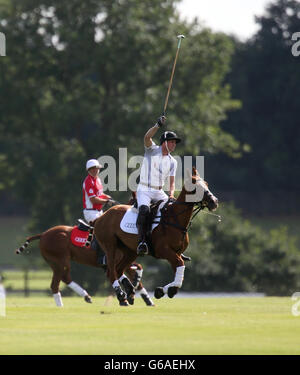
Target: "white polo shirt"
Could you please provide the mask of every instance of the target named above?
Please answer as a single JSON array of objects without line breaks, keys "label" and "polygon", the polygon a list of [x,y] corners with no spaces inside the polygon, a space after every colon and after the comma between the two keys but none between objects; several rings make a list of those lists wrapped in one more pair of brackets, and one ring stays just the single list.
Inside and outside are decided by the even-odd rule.
[{"label": "white polo shirt", "polygon": [[149,188],[153,187],[160,187],[164,186],[166,179],[170,176],[176,176],[177,163],[176,159],[169,154],[164,156],[162,153],[162,147],[157,145],[152,141],[152,145],[149,147],[145,147],[145,152],[140,175],[140,182],[143,186],[147,185]]}]

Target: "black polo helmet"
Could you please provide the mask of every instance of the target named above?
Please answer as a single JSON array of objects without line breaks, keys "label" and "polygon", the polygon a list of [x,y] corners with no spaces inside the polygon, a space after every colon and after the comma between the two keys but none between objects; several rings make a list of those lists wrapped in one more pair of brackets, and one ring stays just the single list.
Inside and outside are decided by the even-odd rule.
[{"label": "black polo helmet", "polygon": [[175,132],[171,131],[167,131],[163,133],[160,138],[160,144],[161,146],[163,142],[171,140],[176,140],[176,144],[182,141],[181,140],[178,136],[177,136]]}]

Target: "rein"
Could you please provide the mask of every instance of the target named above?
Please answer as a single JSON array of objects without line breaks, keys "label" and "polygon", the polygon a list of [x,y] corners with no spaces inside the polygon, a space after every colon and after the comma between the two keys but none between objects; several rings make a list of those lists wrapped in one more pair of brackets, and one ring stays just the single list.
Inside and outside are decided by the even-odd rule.
[{"label": "rein", "polygon": [[[182,241],[181,239],[182,247],[181,252],[183,252],[184,240],[185,237],[192,224],[193,219],[194,219],[201,210],[205,208],[205,205],[201,202],[197,203],[187,202],[175,202],[174,205],[169,206],[170,213],[170,217],[174,219],[174,221],[177,221],[177,217],[185,212],[190,209],[191,205],[192,207],[192,212],[191,217],[188,223],[185,227],[181,225],[176,222],[165,221],[165,214],[162,209],[161,223],[163,227],[167,226],[171,226],[177,229],[182,232]],[[188,206],[186,208],[181,211],[177,213],[174,213],[174,206],[175,204]],[[173,211],[171,214],[171,207]],[[196,207],[193,206],[196,204]]]},{"label": "rein", "polygon": [[[200,211],[206,207],[201,202],[197,203],[183,202],[175,202],[174,204],[189,206],[192,205],[196,205],[195,209],[193,206],[193,208],[192,215],[187,226],[185,227],[175,223],[169,221],[165,221],[164,215],[162,213],[161,222],[163,225],[172,226],[182,231],[184,236],[188,231],[192,225],[192,223],[193,219],[197,216]],[[171,215],[171,218],[177,219],[177,217],[185,212],[190,208],[188,207],[181,211],[177,213],[174,213],[174,206],[172,205],[168,207],[173,209],[173,215]]]}]

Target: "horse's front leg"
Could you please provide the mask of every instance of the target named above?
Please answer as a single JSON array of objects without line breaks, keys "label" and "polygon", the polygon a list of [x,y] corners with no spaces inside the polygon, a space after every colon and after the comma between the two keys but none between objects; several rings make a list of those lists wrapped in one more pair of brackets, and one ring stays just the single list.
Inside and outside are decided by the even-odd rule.
[{"label": "horse's front leg", "polygon": [[158,250],[156,253],[158,257],[168,260],[172,267],[175,273],[175,277],[173,281],[163,287],[157,287],[155,290],[154,296],[158,299],[162,297],[166,294],[171,298],[177,294],[178,290],[182,285],[184,277],[184,272],[185,268],[184,263],[180,256],[173,251],[169,249],[165,249],[161,251],[160,255]]}]

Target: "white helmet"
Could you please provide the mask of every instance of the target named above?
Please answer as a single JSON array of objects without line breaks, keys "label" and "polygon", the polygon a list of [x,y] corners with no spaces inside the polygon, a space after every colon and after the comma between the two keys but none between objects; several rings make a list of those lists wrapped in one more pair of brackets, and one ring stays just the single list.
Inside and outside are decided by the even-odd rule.
[{"label": "white helmet", "polygon": [[87,161],[86,166],[86,170],[88,170],[93,167],[96,167],[100,169],[103,166],[98,162],[99,161],[95,159],[91,159]]}]

